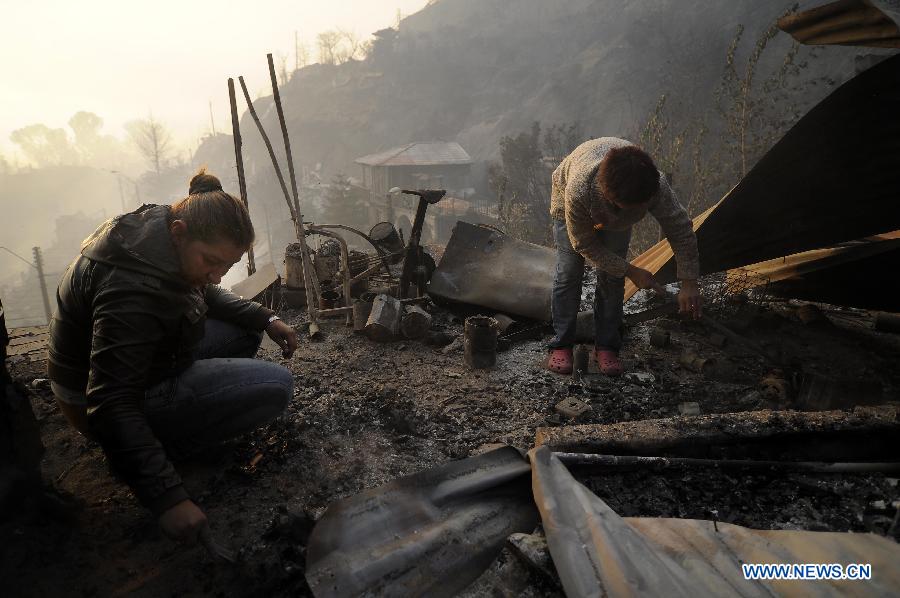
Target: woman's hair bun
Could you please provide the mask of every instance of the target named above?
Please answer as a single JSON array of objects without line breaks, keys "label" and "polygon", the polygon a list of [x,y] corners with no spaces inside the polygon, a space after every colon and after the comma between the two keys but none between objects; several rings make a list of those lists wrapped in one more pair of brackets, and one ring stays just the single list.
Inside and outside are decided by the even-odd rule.
[{"label": "woman's hair bun", "polygon": [[189,195],[223,190],[221,183],[216,176],[207,173],[205,168],[201,168],[196,175],[194,175],[190,181],[189,188]]}]

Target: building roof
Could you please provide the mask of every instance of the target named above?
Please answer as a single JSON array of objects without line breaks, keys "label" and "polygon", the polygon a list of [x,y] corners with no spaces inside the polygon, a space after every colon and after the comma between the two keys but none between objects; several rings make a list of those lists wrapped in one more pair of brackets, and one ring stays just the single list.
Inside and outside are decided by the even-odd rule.
[{"label": "building roof", "polygon": [[439,142],[425,143],[415,142],[381,152],[364,156],[356,159],[356,163],[371,166],[414,166],[437,165],[460,165],[471,164],[472,160],[468,153],[456,142]]}]

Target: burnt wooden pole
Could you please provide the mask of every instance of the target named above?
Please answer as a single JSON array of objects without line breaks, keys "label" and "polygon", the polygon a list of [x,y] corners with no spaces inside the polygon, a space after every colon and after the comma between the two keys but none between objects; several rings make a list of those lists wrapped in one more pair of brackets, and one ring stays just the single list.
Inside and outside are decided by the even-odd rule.
[{"label": "burnt wooden pole", "polygon": [[[256,112],[243,78],[239,76],[239,80],[248,108],[265,144],[274,168],[295,227],[296,236],[302,245],[301,268],[304,274],[304,286],[307,296],[307,304],[311,325],[310,330],[312,335],[318,331],[315,314],[319,293],[316,279],[316,287],[311,283],[306,273],[314,271],[311,259],[308,254],[308,248],[305,243],[305,237],[302,225],[293,205],[272,145]],[[310,301],[309,297],[315,298]]]},{"label": "burnt wooden pole", "polygon": [[245,83],[242,76],[239,76],[239,82],[250,113],[257,127],[266,146],[287,205],[296,229],[297,220],[297,216],[290,198],[290,193],[287,188],[285,181],[276,156],[270,140],[263,127],[254,107]]},{"label": "burnt wooden pole", "polygon": [[300,208],[297,184],[295,174],[295,170],[293,164],[291,147],[279,91],[272,53],[268,53],[267,56],[268,65],[273,93],[273,97],[283,137],[285,148],[285,153],[291,185],[295,210],[302,226],[302,214]]},{"label": "burnt wooden pole", "polygon": [[[239,186],[240,198],[249,214],[249,209],[246,184],[242,154],[242,144],[235,92],[234,82],[232,78],[228,78],[228,88],[230,104],[233,136],[235,150],[236,166]],[[248,249],[248,275],[252,275],[256,271],[253,244]]]},{"label": "burnt wooden pole", "polygon": [[36,269],[42,295],[43,305],[46,317],[47,323],[49,325],[51,321],[52,315],[49,299],[48,290],[46,284],[42,254],[40,247],[33,247],[34,265]]},{"label": "burnt wooden pole", "polygon": [[[307,302],[310,321],[309,335],[314,336],[318,331],[317,317],[315,305],[321,293],[317,277],[309,254],[301,210],[295,173],[292,157],[291,147],[279,91],[272,54],[268,53],[267,59],[274,101],[283,137],[285,149],[285,154],[291,185],[293,200],[293,211],[296,216],[298,241],[301,245],[303,270],[307,288]],[[310,296],[310,290],[314,292]]]}]

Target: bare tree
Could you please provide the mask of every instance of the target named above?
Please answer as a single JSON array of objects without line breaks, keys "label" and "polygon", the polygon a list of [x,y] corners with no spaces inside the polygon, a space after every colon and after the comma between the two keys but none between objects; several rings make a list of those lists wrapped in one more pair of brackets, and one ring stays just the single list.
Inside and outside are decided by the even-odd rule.
[{"label": "bare tree", "polygon": [[282,86],[286,84],[290,79],[291,74],[288,67],[288,57],[285,53],[278,52],[275,56],[275,60],[277,64],[277,73],[279,81],[279,85]]},{"label": "bare tree", "polygon": [[339,28],[320,33],[317,37],[320,64],[339,65],[354,59],[362,59],[371,45],[361,40],[357,34],[351,30]]},{"label": "bare tree", "polygon": [[309,49],[306,43],[300,39],[298,32],[295,30],[295,70],[298,70],[309,64]]},{"label": "bare tree", "polygon": [[166,162],[171,149],[171,135],[162,123],[155,120],[152,114],[146,119],[131,121],[125,125],[126,130],[142,155],[150,164],[158,176]]},{"label": "bare tree", "polygon": [[358,55],[362,49],[362,43],[357,34],[350,30],[341,28],[336,31],[340,37],[340,42],[338,46],[336,59],[338,64],[344,63],[352,59],[358,58]]},{"label": "bare tree", "polygon": [[319,58],[320,64],[327,65],[333,65],[337,64],[336,56],[341,39],[341,35],[338,31],[330,30],[318,34],[317,39]]}]

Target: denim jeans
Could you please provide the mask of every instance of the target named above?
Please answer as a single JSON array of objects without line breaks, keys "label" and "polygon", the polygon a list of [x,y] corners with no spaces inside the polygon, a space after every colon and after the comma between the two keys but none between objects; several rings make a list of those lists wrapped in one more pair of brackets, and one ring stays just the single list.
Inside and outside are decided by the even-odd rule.
[{"label": "denim jeans", "polygon": [[[572,248],[564,220],[554,220],[554,237],[557,248],[557,262],[551,300],[551,313],[555,336],[550,344],[550,348],[565,348],[573,346],[576,341],[576,324],[581,298],[585,258]],[[623,316],[624,277],[616,277],[598,269],[596,288],[593,305],[594,313],[595,347],[602,349],[619,350],[622,344],[621,327]],[[631,233],[630,228],[622,231],[600,231],[596,232],[605,247],[623,258],[627,256]]]},{"label": "denim jeans", "polygon": [[151,428],[167,449],[177,454],[185,454],[248,432],[273,419],[283,412],[293,395],[293,375],[284,367],[268,361],[253,359],[261,343],[262,333],[243,329],[223,321],[208,319],[197,361],[177,376],[168,379],[146,390],[142,406]]},{"label": "denim jeans", "polygon": [[[195,362],[180,374],[160,382],[147,390],[142,403],[143,411],[154,433],[172,455],[182,456],[257,428],[282,413],[293,395],[293,377],[286,368],[268,361],[253,359],[261,343],[262,333],[244,329],[219,320],[207,319],[204,337]],[[60,401],[81,411],[83,419],[86,400],[84,392],[61,387],[53,383],[50,387]]]}]

